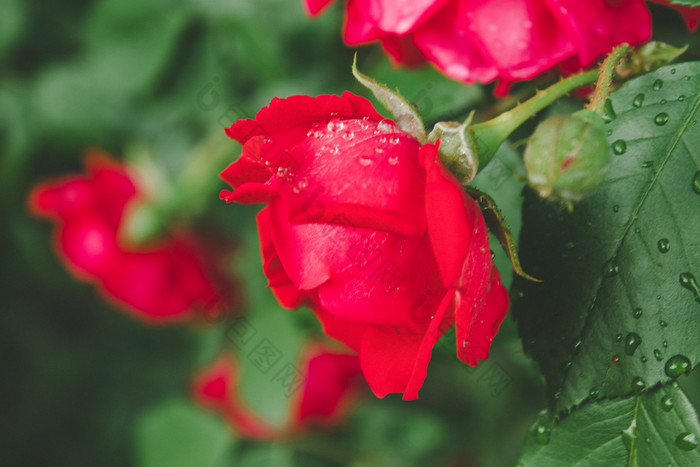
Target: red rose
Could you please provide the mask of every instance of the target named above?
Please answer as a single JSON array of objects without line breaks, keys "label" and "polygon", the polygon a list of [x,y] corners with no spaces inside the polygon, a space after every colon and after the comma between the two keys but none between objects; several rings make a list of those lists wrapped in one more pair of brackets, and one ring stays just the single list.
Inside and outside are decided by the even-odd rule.
[{"label": "red rose", "polygon": [[[353,45],[380,41],[387,53],[397,62],[411,65],[428,60],[449,77],[460,81],[486,83],[498,78],[505,82],[529,79],[555,66],[568,58],[573,58],[581,66],[590,65],[597,58],[623,42],[634,44],[648,40],[651,34],[651,17],[643,0],[420,0],[412,1],[390,0],[348,0],[344,33],[346,44]],[[318,14],[331,1],[305,0],[310,15]]]},{"label": "red rose", "polygon": [[239,120],[226,133],[243,144],[241,158],[222,172],[221,177],[236,189],[232,192],[224,190],[220,196],[230,202],[269,204],[257,216],[265,272],[272,289],[283,306],[293,308],[305,303],[312,307],[328,335],[358,351],[363,373],[374,393],[380,397],[392,392],[404,393],[404,399],[415,399],[425,377],[433,345],[452,325],[456,323],[458,357],[470,366],[487,357],[490,345],[508,309],[508,297],[490,255],[486,225],[476,202],[465,194],[454,177],[441,164],[436,145],[423,145],[376,112],[367,100],[346,92],[341,96],[296,96],[285,99],[275,99],[258,113],[255,120]]},{"label": "red rose", "polygon": [[67,176],[39,184],[33,189],[29,198],[29,207],[34,214],[51,218],[55,223],[55,248],[71,272],[80,279],[96,283],[106,296],[138,317],[152,322],[175,321],[191,317],[195,311],[220,305],[222,298],[213,284],[219,277],[204,268],[209,267],[201,261],[204,251],[191,236],[181,233],[149,247],[128,247],[117,237],[127,204],[138,196],[138,189],[124,167],[108,158],[105,154],[93,151],[84,159],[88,174]]},{"label": "red rose", "polygon": [[362,387],[360,376],[359,362],[357,356],[337,352],[322,344],[311,344],[303,351],[299,361],[299,384],[290,394],[289,413],[281,426],[275,426],[268,422],[248,406],[239,392],[239,374],[237,360],[232,356],[222,355],[214,364],[203,371],[195,378],[193,394],[196,400],[204,406],[212,408],[225,415],[230,425],[235,431],[251,438],[270,439],[301,431],[311,425],[330,427],[340,422],[346,415],[356,399]]}]

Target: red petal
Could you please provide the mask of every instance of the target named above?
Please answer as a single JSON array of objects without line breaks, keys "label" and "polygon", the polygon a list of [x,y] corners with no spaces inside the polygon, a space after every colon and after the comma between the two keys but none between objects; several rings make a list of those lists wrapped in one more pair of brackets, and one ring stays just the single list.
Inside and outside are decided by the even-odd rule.
[{"label": "red petal", "polygon": [[651,16],[644,0],[591,0],[587,2],[582,2],[578,0],[546,0],[547,3],[573,44],[577,53],[582,66],[588,66],[600,56],[611,51],[613,47],[625,42],[633,45],[648,40],[651,36]]},{"label": "red petal", "polygon": [[304,1],[307,11],[310,15],[314,16],[318,14],[331,3],[334,1],[332,0],[306,0]]},{"label": "red petal", "polygon": [[415,400],[427,374],[427,368],[434,344],[446,331],[452,322],[450,318],[443,323],[444,316],[453,294],[451,290],[444,298],[428,329],[424,334],[403,328],[391,329],[371,327],[365,333],[360,351],[360,361],[364,375],[370,387],[376,396],[382,398],[389,393],[404,393],[403,400]]}]

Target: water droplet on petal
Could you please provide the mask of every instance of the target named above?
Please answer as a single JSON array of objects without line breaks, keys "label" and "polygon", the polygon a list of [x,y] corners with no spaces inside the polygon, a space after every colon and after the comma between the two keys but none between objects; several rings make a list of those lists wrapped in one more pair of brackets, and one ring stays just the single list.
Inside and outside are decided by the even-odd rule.
[{"label": "water droplet on petal", "polygon": [[662,253],[667,253],[670,249],[670,241],[666,238],[661,238],[657,243],[658,250]]},{"label": "water droplet on petal", "polygon": [[700,288],[693,274],[689,272],[684,272],[679,275],[679,280],[681,285],[685,288],[693,292],[696,301],[700,303]]},{"label": "water droplet on petal", "polygon": [[389,139],[389,143],[393,145],[397,145],[398,144],[400,140],[399,137],[392,137]]},{"label": "water droplet on petal", "polygon": [[669,115],[665,112],[660,112],[662,113],[657,114],[655,118],[654,119],[655,124],[659,126],[663,126],[667,123],[669,119]]},{"label": "water droplet on petal", "polygon": [[627,148],[626,142],[623,140],[616,140],[612,145],[613,152],[617,155],[621,155],[625,153]]},{"label": "water droplet on petal", "polygon": [[641,337],[637,334],[633,332],[627,334],[625,341],[625,353],[629,356],[633,355],[641,343],[642,341]]},{"label": "water droplet on petal", "polygon": [[675,355],[667,360],[664,370],[667,376],[674,378],[682,375],[687,374],[691,371],[692,367],[691,363],[689,359],[683,355]]},{"label": "water droplet on petal", "polygon": [[655,92],[656,91],[660,90],[663,86],[663,80],[659,79],[658,79],[654,81],[652,88]]},{"label": "water droplet on petal", "polygon": [[340,120],[336,118],[330,120],[327,124],[327,129],[332,132],[341,131],[344,127],[344,123]]},{"label": "water droplet on petal", "polygon": [[366,156],[360,156],[358,160],[359,164],[364,167],[366,167],[372,164],[374,160]]},{"label": "water droplet on petal", "polygon": [[633,100],[633,106],[638,108],[642,106],[644,101],[645,96],[643,93],[639,93]]},{"label": "water droplet on petal", "polygon": [[675,445],[681,449],[685,451],[690,451],[696,449],[698,445],[695,434],[690,432],[683,432],[678,435],[675,440]]},{"label": "water droplet on petal", "polygon": [[393,121],[389,119],[383,119],[378,123],[377,128],[380,131],[385,133],[394,132],[395,130],[395,125]]},{"label": "water droplet on petal", "polygon": [[393,166],[398,164],[399,160],[397,156],[390,156],[387,160],[388,163]]},{"label": "water droplet on petal", "polygon": [[349,130],[350,131],[346,131],[343,135],[343,139],[347,140],[348,141],[352,140],[354,136],[354,132]]}]

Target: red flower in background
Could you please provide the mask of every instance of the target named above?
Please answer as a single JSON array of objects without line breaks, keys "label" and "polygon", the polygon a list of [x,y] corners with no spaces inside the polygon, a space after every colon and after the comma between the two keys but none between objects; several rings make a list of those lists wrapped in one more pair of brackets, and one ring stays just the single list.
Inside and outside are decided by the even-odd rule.
[{"label": "red flower in background", "polygon": [[423,145],[377,113],[368,100],[346,92],[341,96],[294,96],[287,99],[275,99],[258,113],[255,120],[239,120],[226,133],[243,144],[241,157],[222,172],[221,177],[236,189],[232,192],[224,190],[221,196],[229,202],[270,204],[257,215],[265,271],[271,287],[282,305],[289,308],[309,304],[322,323],[327,334],[359,352],[362,371],[374,393],[380,397],[392,392],[404,393],[404,399],[415,399],[424,380],[433,345],[450,327],[456,324],[458,358],[471,366],[488,356],[491,342],[507,312],[509,298],[491,258],[485,222],[475,200],[465,195],[457,180],[441,164],[436,145]]},{"label": "red flower in background", "polygon": [[[469,83],[476,82],[486,83],[499,78],[506,87],[509,82],[529,79],[569,59],[578,68],[590,65],[599,57],[623,42],[635,44],[648,40],[651,35],[651,17],[644,0],[414,0],[347,0],[344,39],[349,46],[378,41],[395,62],[410,65],[429,61],[450,78]],[[333,0],[305,0],[309,14],[316,15]]]},{"label": "red flower in background", "polygon": [[201,372],[195,379],[193,392],[196,400],[203,405],[216,410],[224,415],[234,430],[248,437],[260,439],[269,439],[299,432],[312,425],[327,427],[335,425],[343,419],[359,395],[363,385],[357,356],[344,353],[339,353],[322,344],[312,344],[303,351],[299,361],[299,369],[302,380],[297,390],[290,395],[289,411],[286,420],[282,426],[274,426],[265,420],[245,403],[239,391],[239,373],[237,360],[232,356],[222,355],[215,363]]},{"label": "red flower in background", "polygon": [[668,0],[648,0],[651,2],[661,4],[669,7],[679,12],[682,16],[689,30],[694,31],[700,23],[700,8],[680,5],[675,4],[671,4]]},{"label": "red flower in background", "polygon": [[138,188],[124,167],[99,151],[92,151],[86,156],[85,165],[88,172],[84,175],[70,175],[39,184],[32,190],[29,200],[30,209],[34,214],[52,219],[55,223],[54,238],[56,250],[72,273],[79,278],[97,284],[106,296],[138,317],[152,322],[175,321],[191,318],[196,311],[208,311],[222,305],[223,298],[214,284],[222,279],[208,268],[212,265],[204,262],[205,252],[195,239],[188,234],[182,233],[147,247],[128,247],[117,237],[127,204],[138,196]]}]

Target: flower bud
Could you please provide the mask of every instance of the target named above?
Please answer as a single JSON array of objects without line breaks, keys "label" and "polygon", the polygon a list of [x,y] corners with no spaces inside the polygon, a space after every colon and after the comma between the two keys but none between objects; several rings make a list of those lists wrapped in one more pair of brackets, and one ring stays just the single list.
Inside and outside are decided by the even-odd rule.
[{"label": "flower bud", "polygon": [[539,125],[529,140],[524,155],[524,160],[528,175],[529,184],[544,198],[550,198],[564,202],[570,207],[572,201],[577,201],[588,195],[603,182],[610,165],[610,146],[606,136],[605,124],[599,115],[589,110],[582,110],[570,115],[559,115],[546,120]]}]

